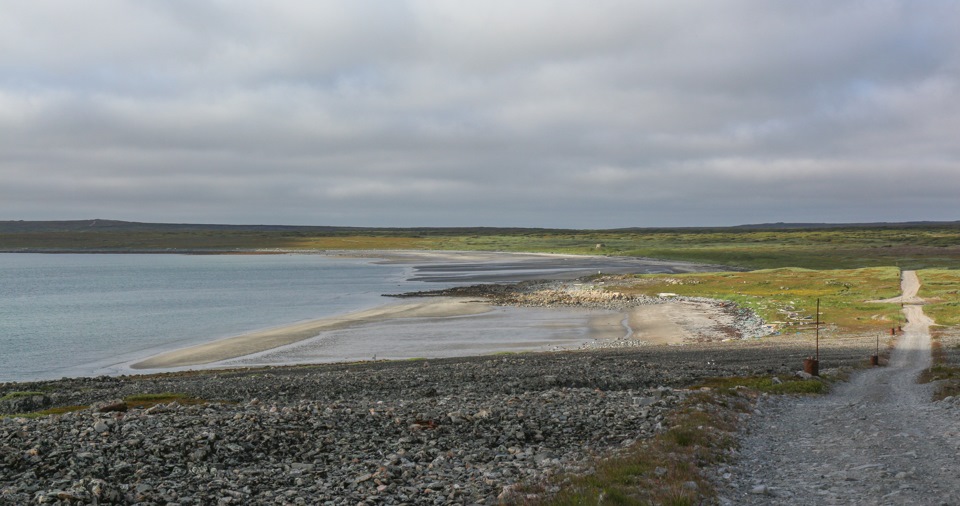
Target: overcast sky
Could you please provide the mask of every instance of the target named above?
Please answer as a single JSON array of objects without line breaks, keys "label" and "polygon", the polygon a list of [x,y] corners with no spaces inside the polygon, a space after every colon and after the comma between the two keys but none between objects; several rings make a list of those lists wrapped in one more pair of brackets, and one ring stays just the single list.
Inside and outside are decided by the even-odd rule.
[{"label": "overcast sky", "polygon": [[86,219],[97,218],[158,222],[388,226],[527,226],[567,228],[726,225],[768,222],[960,220],[960,2],[931,0],[581,1],[404,1],[0,0],[0,220]]}]

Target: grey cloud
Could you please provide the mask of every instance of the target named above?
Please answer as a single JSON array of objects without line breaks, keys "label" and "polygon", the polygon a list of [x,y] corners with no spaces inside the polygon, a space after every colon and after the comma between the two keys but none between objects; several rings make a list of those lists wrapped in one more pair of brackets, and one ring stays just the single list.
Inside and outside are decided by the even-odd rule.
[{"label": "grey cloud", "polygon": [[953,219],[947,196],[960,192],[956,131],[960,130],[958,5],[948,1],[674,2],[398,2],[106,1],[88,5],[49,0],[0,2],[0,104],[0,219],[117,217],[122,219],[362,225],[517,225],[570,227],[713,225],[766,221],[868,221],[872,212],[879,219]]}]

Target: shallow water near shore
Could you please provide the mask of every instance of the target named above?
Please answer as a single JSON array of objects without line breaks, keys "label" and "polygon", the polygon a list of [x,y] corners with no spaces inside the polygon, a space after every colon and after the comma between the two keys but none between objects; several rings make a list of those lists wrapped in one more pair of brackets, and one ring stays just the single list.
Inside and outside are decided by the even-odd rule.
[{"label": "shallow water near shore", "polygon": [[206,256],[164,255],[79,255],[0,254],[0,382],[126,372],[120,364],[160,352],[262,328],[384,304],[383,293],[422,286],[406,280],[410,273],[408,266],[377,265],[368,260],[323,257],[316,255]]},{"label": "shallow water near shore", "polygon": [[[0,254],[0,381],[19,381],[151,371],[129,369],[132,363],[158,354],[244,333],[396,303],[382,294],[441,288],[468,283],[540,278],[566,277],[596,268],[659,272],[672,268],[664,263],[629,259],[579,258],[488,254],[480,261],[458,261],[456,255],[434,258],[413,257],[383,261],[374,254],[362,259],[309,254],[277,255],[50,254]],[[309,340],[208,366],[217,367],[242,365],[475,355],[503,351],[545,350],[576,347],[597,337],[597,311],[496,308],[487,314],[447,318],[418,318],[366,323],[355,327],[324,332]],[[604,335],[615,336],[619,330],[605,328]]]}]

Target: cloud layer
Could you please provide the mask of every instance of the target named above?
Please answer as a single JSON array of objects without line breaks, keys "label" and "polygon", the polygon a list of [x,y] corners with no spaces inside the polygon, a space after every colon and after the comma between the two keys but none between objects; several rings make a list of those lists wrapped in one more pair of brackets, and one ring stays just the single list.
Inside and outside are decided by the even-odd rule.
[{"label": "cloud layer", "polygon": [[960,33],[960,4],[950,1],[625,1],[438,2],[434,1],[102,1],[90,2],[0,0],[0,219],[110,218],[149,221],[395,226],[509,226],[588,227],[728,225],[780,221],[960,220],[955,202],[960,190]]}]

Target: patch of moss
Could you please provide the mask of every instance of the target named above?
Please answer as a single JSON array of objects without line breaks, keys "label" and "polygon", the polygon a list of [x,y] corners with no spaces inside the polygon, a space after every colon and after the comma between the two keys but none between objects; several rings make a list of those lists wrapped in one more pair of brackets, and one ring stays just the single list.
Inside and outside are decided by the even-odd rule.
[{"label": "patch of moss", "polygon": [[35,396],[44,395],[44,392],[36,391],[22,391],[18,392],[11,392],[7,394],[2,397],[0,397],[0,401],[12,400],[12,399]]},{"label": "patch of moss", "polygon": [[806,380],[798,378],[791,378],[774,380],[774,377],[736,377],[714,378],[706,380],[697,386],[720,390],[726,394],[738,388],[746,388],[769,394],[823,394],[829,390],[828,384],[821,380]]},{"label": "patch of moss", "polygon": [[583,476],[564,476],[560,492],[541,502],[550,505],[574,505],[597,504],[647,505],[652,504],[689,505],[706,503],[713,494],[713,488],[700,471],[701,467],[721,462],[736,442],[732,432],[735,428],[738,413],[746,410],[749,404],[747,397],[738,392],[728,394],[713,391],[692,393],[678,409],[665,420],[668,430],[648,440],[639,442],[619,454],[597,461],[594,473]]},{"label": "patch of moss", "polygon": [[77,405],[75,406],[69,406],[57,407],[35,412],[27,413],[22,413],[7,415],[0,415],[0,418],[26,418],[31,419],[44,417],[61,415],[66,413],[80,411],[88,408],[89,406]]}]

